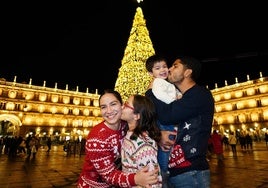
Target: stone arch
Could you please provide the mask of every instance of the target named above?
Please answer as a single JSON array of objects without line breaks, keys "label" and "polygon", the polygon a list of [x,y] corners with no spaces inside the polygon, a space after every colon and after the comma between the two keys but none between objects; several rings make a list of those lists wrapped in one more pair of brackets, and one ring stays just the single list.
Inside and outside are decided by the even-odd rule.
[{"label": "stone arch", "polygon": [[0,122],[10,122],[7,124],[5,124],[9,127],[6,127],[6,130],[8,134],[15,136],[19,135],[20,127],[22,124],[21,120],[15,115],[11,114],[1,114],[0,117]]}]

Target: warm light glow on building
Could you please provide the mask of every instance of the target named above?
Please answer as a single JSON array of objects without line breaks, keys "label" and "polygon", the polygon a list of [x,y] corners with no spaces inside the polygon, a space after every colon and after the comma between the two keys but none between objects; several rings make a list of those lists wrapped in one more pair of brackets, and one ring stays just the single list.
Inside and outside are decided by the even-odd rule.
[{"label": "warm light glow on building", "polygon": [[268,120],[268,109],[267,109],[263,112],[263,116],[264,120]]},{"label": "warm light glow on building", "polygon": [[73,104],[78,105],[80,104],[80,99],[76,97],[73,99]]},{"label": "warm light glow on building", "polygon": [[88,109],[84,109],[83,113],[84,114],[82,115],[89,116],[90,112],[90,110]]},{"label": "warm light glow on building", "polygon": [[56,103],[58,102],[59,98],[59,96],[57,95],[52,95],[51,98],[51,102]]},{"label": "warm light glow on building", "polygon": [[235,93],[235,97],[238,98],[242,97],[243,96],[243,92],[241,91],[236,91]]},{"label": "warm light glow on building", "polygon": [[16,105],[12,102],[8,102],[6,105],[6,110],[10,110],[10,111],[14,110],[15,106]]},{"label": "warm light glow on building", "polygon": [[43,105],[39,105],[38,107],[38,111],[41,113],[43,113],[45,110],[45,106]]},{"label": "warm light glow on building", "polygon": [[215,101],[217,102],[221,100],[221,96],[219,95],[215,95],[214,98]]},{"label": "warm light glow on building", "polygon": [[254,107],[257,107],[257,101],[255,99],[251,99],[247,101],[248,105],[248,107],[252,107],[250,108]]},{"label": "warm light glow on building", "polygon": [[255,95],[255,89],[253,88],[248,88],[246,91],[246,92],[248,96]]},{"label": "warm light glow on building", "polygon": [[53,114],[57,113],[57,107],[53,106],[50,108],[51,113]]},{"label": "warm light glow on building", "polygon": [[268,91],[268,85],[261,85],[259,88],[260,93],[267,93]]},{"label": "warm light glow on building", "polygon": [[63,103],[65,104],[69,104],[70,102],[70,97],[68,96],[63,96]]},{"label": "warm light glow on building", "polygon": [[226,112],[227,111],[231,111],[232,109],[232,104],[229,103],[225,105]]},{"label": "warm light glow on building", "polygon": [[222,111],[222,107],[223,106],[219,105],[215,107],[216,111],[217,112],[221,112]]},{"label": "warm light glow on building", "polygon": [[74,108],[73,111],[74,116],[75,115],[79,115],[80,110],[78,108]]},{"label": "warm light glow on building", "polygon": [[243,101],[237,102],[237,106],[236,104],[237,108],[238,109],[244,109],[245,105],[245,102]]},{"label": "warm light glow on building", "polygon": [[257,113],[252,113],[251,116],[251,120],[254,122],[259,121],[259,114]]},{"label": "warm light glow on building", "polygon": [[84,99],[84,104],[85,106],[89,106],[91,101],[90,99]]},{"label": "warm light glow on building", "polygon": [[246,115],[244,114],[239,114],[238,119],[239,117],[239,122],[241,123],[245,123],[246,121]]},{"label": "warm light glow on building", "polygon": [[39,96],[39,100],[43,102],[47,100],[47,94],[43,93],[40,93]]},{"label": "warm light glow on building", "polygon": [[68,107],[64,107],[63,110],[63,114],[67,115],[69,112],[69,111]]},{"label": "warm light glow on building", "polygon": [[231,124],[234,123],[234,117],[232,115],[228,115],[227,119],[227,123]]},{"label": "warm light glow on building", "polygon": [[231,93],[227,92],[229,93],[225,93],[224,95],[224,99],[227,100],[231,98]]},{"label": "warm light glow on building", "polygon": [[98,107],[99,105],[99,100],[96,100],[96,98],[93,102],[93,106]]},{"label": "warm light glow on building", "polygon": [[268,97],[263,97],[262,96],[261,101],[262,106],[268,106]]}]

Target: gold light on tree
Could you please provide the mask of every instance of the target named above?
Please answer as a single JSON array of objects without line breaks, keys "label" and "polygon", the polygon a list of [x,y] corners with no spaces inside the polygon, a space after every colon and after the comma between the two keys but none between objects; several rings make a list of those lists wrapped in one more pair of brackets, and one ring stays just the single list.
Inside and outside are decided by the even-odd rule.
[{"label": "gold light on tree", "polygon": [[139,6],[136,10],[136,12],[128,41],[121,64],[115,86],[115,90],[121,94],[124,101],[130,96],[134,94],[139,94],[144,95],[151,80],[151,78],[148,73],[146,69],[145,64],[147,58],[155,54],[155,49],[154,51],[153,45],[149,36],[149,32],[146,26],[146,22],[143,15],[142,9]]}]

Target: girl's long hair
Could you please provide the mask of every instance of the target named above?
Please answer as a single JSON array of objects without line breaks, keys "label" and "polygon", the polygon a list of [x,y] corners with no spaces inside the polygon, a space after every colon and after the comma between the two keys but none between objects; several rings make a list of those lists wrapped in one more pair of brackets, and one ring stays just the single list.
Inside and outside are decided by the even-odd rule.
[{"label": "girl's long hair", "polygon": [[156,141],[157,142],[159,142],[161,137],[161,133],[159,128],[157,124],[157,119],[155,107],[151,100],[145,96],[140,95],[136,94],[138,95],[134,95],[133,103],[134,111],[135,114],[140,114],[140,118],[137,122],[137,126],[136,127],[133,131],[133,133],[131,137],[131,139],[135,139],[136,138],[144,132],[146,131],[150,137]]}]

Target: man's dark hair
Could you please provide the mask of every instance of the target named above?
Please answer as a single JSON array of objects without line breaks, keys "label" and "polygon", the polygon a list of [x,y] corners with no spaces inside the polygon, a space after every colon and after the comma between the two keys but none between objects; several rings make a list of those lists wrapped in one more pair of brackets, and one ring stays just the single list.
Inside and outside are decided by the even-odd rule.
[{"label": "man's dark hair", "polygon": [[152,72],[153,67],[155,63],[162,61],[168,62],[167,61],[163,56],[159,55],[153,55],[149,57],[146,61],[146,68],[148,72]]},{"label": "man's dark hair", "polygon": [[196,82],[200,76],[201,72],[202,66],[201,62],[197,59],[192,57],[187,56],[183,57],[177,58],[180,59],[182,64],[187,68],[192,70],[191,78]]}]

